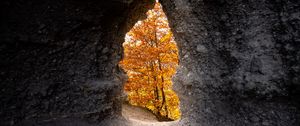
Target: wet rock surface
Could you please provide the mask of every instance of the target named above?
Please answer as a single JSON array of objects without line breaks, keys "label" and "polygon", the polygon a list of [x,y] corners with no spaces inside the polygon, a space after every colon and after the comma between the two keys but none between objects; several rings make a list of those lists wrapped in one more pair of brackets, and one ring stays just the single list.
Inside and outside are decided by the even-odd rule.
[{"label": "wet rock surface", "polygon": [[[0,125],[123,125],[127,125],[126,120],[115,116],[121,116],[121,100],[120,96],[125,76],[117,65],[122,56],[122,44],[125,34],[137,20],[142,19],[147,9],[151,8],[153,1],[135,0],[84,0],[35,0],[31,1],[19,0],[5,0],[1,2],[0,63]],[[174,87],[180,98],[181,102],[182,118],[176,125],[208,126],[215,125],[249,125],[270,126],[274,125],[295,126],[299,124],[300,112],[299,102],[300,82],[300,54],[299,33],[300,15],[299,8],[300,4],[298,0],[264,0],[260,1],[246,0],[161,0],[165,12],[168,18],[180,51],[180,66],[174,80]]]}]

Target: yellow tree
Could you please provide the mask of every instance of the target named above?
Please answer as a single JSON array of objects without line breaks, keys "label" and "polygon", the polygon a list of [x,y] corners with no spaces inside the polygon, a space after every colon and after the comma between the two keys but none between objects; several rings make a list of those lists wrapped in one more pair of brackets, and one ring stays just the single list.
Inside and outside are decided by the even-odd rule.
[{"label": "yellow tree", "polygon": [[124,49],[124,57],[120,64],[123,69],[127,72],[129,78],[126,83],[124,88],[128,95],[128,99],[131,104],[140,106],[145,107],[153,111],[153,112],[159,119],[166,120],[174,120],[180,118],[179,104],[179,100],[176,94],[172,89],[172,85],[171,78],[175,74],[178,63],[178,52],[177,47],[172,34],[168,25],[167,18],[162,10],[161,5],[157,2],[153,9],[147,12],[147,19],[140,21],[127,33],[125,41],[123,45]]}]

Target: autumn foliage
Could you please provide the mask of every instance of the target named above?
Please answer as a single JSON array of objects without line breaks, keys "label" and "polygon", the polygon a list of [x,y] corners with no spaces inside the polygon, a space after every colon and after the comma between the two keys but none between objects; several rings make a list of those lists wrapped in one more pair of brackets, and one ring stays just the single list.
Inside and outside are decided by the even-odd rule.
[{"label": "autumn foliage", "polygon": [[167,19],[159,3],[156,3],[155,7],[147,12],[147,19],[138,22],[127,34],[123,45],[124,49],[124,59],[120,62],[120,66],[124,69],[128,76],[128,79],[125,85],[124,89],[128,96],[128,100],[130,104],[140,106],[147,108],[153,112],[160,119],[177,120],[180,116],[179,103],[179,99],[175,93],[172,89],[172,85],[171,78],[175,74],[178,63],[178,52],[177,47],[172,34],[168,25]]}]

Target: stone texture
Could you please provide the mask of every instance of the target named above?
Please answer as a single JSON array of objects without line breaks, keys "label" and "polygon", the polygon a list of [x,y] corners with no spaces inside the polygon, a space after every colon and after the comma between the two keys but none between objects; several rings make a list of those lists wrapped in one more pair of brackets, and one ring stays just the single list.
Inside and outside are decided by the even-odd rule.
[{"label": "stone texture", "polygon": [[300,3],[295,0],[280,1],[266,0],[261,1],[245,0],[162,0],[161,2],[166,13],[180,51],[180,66],[174,79],[175,84],[174,88],[179,94],[181,101],[181,108],[183,115],[180,125],[239,125],[299,125],[299,92],[299,79],[300,75],[298,71],[300,63],[299,58],[300,49],[299,46],[299,27],[300,21],[298,16]]},{"label": "stone texture", "polygon": [[152,6],[153,1],[127,0],[114,0],[110,1],[104,0],[62,0],[35,0],[31,1],[19,0],[5,0],[1,2],[1,17],[0,72],[0,125],[46,125],[47,123],[55,125],[55,121],[61,122],[78,123],[78,119],[97,123],[106,118],[120,113],[121,104],[118,98],[122,90],[122,84],[125,76],[119,68],[117,64],[121,58],[122,50],[122,45],[126,31],[140,18],[144,16],[146,11]]},{"label": "stone texture", "polygon": [[[122,71],[117,64],[122,57],[122,44],[126,32],[139,20],[143,19],[147,10],[153,6],[153,0],[64,0],[3,0],[0,5],[1,9],[0,80],[0,125],[39,125],[43,126],[62,125],[127,125],[126,120],[119,118],[120,114],[121,92],[125,77]],[[165,12],[168,18],[180,51],[180,65],[174,79],[174,87],[180,98],[181,102],[182,118],[177,125],[206,126],[225,125],[248,126],[271,125],[294,126],[299,125],[300,109],[300,54],[299,33],[300,15],[299,8],[300,4],[298,0],[262,0],[258,1],[250,0],[161,0]]]}]

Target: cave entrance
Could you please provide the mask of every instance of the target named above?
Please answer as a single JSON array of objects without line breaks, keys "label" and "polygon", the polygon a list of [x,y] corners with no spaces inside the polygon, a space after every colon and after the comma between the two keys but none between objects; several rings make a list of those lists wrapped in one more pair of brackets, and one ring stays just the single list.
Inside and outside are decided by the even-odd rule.
[{"label": "cave entrance", "polygon": [[[162,7],[158,1],[156,1],[155,7],[147,12],[147,19],[137,22],[130,31],[126,34],[125,41],[123,44],[124,52],[124,58],[120,61],[119,65],[124,69],[128,76],[128,79],[125,84],[124,90],[127,95],[127,104],[122,106],[124,107],[126,112],[132,116],[138,116],[139,119],[144,116],[148,118],[147,114],[145,114],[146,110],[154,115],[158,121],[169,121],[178,120],[181,115],[179,108],[179,99],[175,92],[172,89],[172,77],[175,73],[178,65],[178,50],[171,31],[169,27],[167,18],[162,9]],[[144,107],[144,111],[140,109]]]}]

